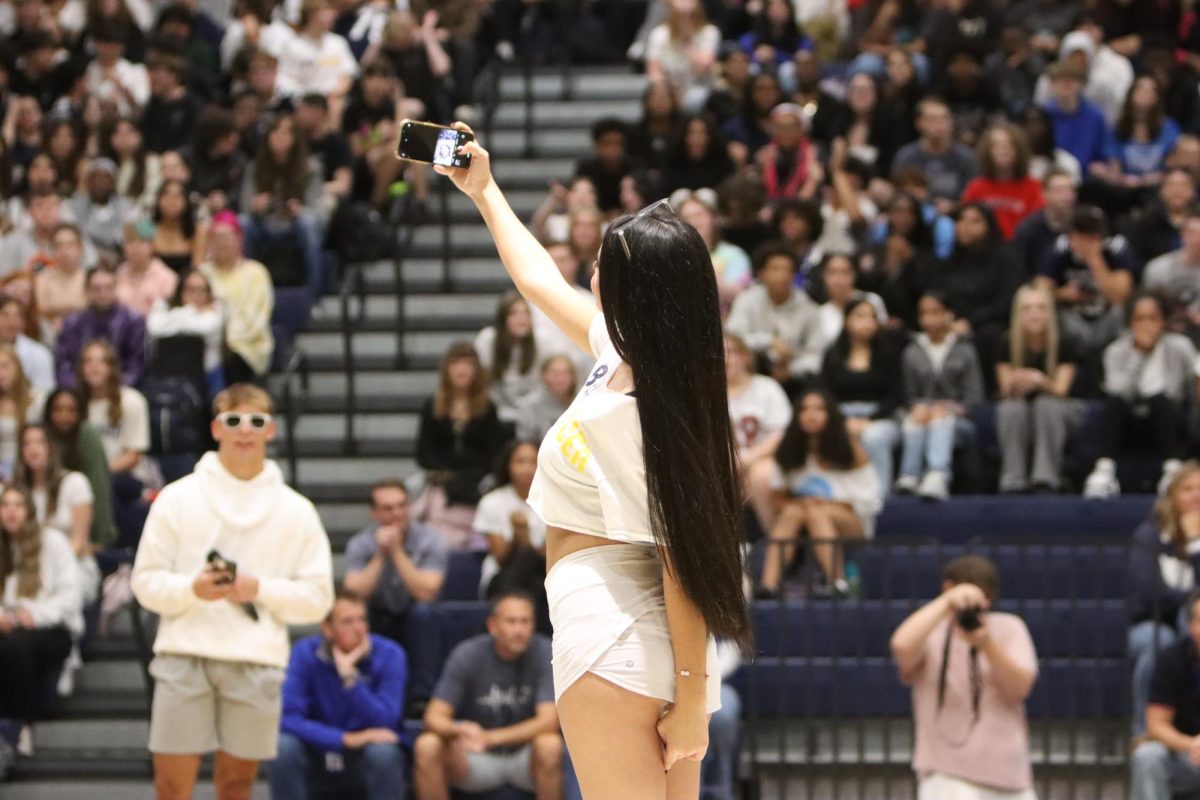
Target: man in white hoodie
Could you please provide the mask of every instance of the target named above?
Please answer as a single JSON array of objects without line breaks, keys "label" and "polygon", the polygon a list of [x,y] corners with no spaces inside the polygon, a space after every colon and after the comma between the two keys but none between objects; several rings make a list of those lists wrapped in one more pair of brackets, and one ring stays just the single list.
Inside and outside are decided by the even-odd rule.
[{"label": "man in white hoodie", "polygon": [[[218,798],[249,798],[259,761],[275,757],[281,710],[281,687],[289,655],[288,625],[320,623],[333,603],[332,564],[329,541],[312,503],[285,485],[279,466],[265,458],[267,444],[276,433],[270,396],[258,387],[237,383],[216,396],[212,434],[220,446],[203,457],[192,474],[164,488],[150,510],[134,567],[131,586],[140,604],[161,615],[150,672],[156,679],[149,738],[158,800],[190,799],[203,753],[216,751],[214,781]],[[226,563],[214,565],[208,555],[215,550]]]}]

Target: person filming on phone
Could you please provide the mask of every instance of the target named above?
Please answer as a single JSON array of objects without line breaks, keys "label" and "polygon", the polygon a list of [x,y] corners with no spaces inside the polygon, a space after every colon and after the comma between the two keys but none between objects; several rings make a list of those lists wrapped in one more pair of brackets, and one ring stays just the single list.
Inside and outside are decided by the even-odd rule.
[{"label": "person filming on phone", "polygon": [[1037,678],[1037,655],[1026,624],[1016,615],[993,611],[999,592],[999,576],[995,564],[982,556],[968,555],[953,560],[943,567],[943,593],[909,616],[894,632],[890,645],[903,682],[912,687],[915,734],[913,767],[918,776],[918,800],[981,800],[986,797],[1035,800],[1024,704]]},{"label": "person filming on phone", "polygon": [[276,434],[271,398],[263,389],[247,384],[235,384],[217,395],[211,431],[219,450],[205,454],[193,473],[165,487],[152,505],[135,561],[130,585],[139,603],[161,616],[150,671],[156,681],[149,737],[158,800],[192,797],[202,754],[215,751],[214,781],[218,798],[249,797],[260,760],[275,758],[281,718],[281,687],[289,658],[288,626],[322,622],[333,603],[332,562],[328,538],[313,504],[286,485],[279,467],[265,457],[267,444]]}]

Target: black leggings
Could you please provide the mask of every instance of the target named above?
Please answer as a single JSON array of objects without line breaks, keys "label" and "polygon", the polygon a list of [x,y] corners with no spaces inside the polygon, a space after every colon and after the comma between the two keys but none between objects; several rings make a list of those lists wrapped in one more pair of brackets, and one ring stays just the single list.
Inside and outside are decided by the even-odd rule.
[{"label": "black leggings", "polygon": [[7,634],[0,634],[0,718],[6,718],[27,721],[34,717],[41,683],[47,680],[47,675],[59,669],[69,654],[72,646],[72,640],[68,631],[62,626],[44,629],[16,629]]},{"label": "black leggings", "polygon": [[1147,450],[1163,459],[1182,459],[1187,455],[1186,413],[1183,405],[1162,395],[1133,403],[1113,396],[1106,399],[1099,435],[1101,456],[1115,458],[1125,449]]}]

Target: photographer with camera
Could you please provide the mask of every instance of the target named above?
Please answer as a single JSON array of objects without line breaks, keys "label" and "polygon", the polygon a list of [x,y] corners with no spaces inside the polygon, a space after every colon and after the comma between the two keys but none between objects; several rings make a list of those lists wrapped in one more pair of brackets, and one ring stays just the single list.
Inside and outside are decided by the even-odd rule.
[{"label": "photographer with camera", "polygon": [[964,800],[987,797],[1035,800],[1024,703],[1037,677],[1037,658],[1032,639],[1024,622],[1016,615],[991,611],[998,597],[999,577],[995,564],[982,556],[968,555],[953,560],[943,567],[943,593],[909,616],[892,635],[891,648],[903,682],[912,687],[915,734],[913,767],[919,778],[918,800]]},{"label": "photographer with camera", "polygon": [[280,467],[265,457],[267,445],[276,433],[271,397],[258,386],[237,383],[217,395],[211,431],[219,450],[205,454],[192,473],[164,488],[152,506],[138,550],[130,582],[140,604],[161,616],[150,671],[155,680],[149,739],[159,800],[191,797],[203,753],[216,751],[213,777],[218,798],[249,797],[260,760],[274,758],[280,728],[282,683],[289,658],[288,626],[321,622],[333,604],[332,563],[328,538],[312,503],[286,485]]}]

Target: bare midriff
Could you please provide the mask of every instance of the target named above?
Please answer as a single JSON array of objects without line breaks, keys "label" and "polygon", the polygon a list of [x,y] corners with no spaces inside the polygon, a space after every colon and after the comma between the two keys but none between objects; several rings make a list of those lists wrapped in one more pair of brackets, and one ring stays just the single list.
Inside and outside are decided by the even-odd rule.
[{"label": "bare midriff", "polygon": [[563,557],[579,551],[600,546],[620,544],[621,542],[548,525],[546,543],[547,571],[553,568],[554,564]]}]

